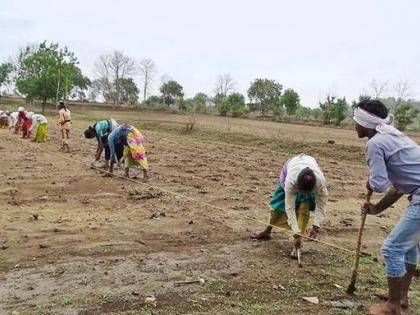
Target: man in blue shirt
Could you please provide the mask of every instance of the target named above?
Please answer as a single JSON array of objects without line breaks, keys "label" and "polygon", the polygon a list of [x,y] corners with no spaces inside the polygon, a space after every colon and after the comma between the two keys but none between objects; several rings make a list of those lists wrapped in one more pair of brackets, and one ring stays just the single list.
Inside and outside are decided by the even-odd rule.
[{"label": "man in blue shirt", "polygon": [[396,202],[405,194],[409,195],[410,204],[396,225],[383,244],[382,251],[386,265],[385,269],[388,279],[388,302],[371,307],[370,314],[378,315],[401,314],[400,307],[408,307],[408,293],[412,278],[416,269],[418,250],[418,244],[420,240],[420,147],[413,141],[393,126],[393,116],[388,114],[387,108],[378,100],[364,100],[357,105],[353,118],[356,123],[356,130],[359,138],[368,138],[365,151],[370,174],[366,185],[368,190],[382,193],[386,191],[385,195],[377,204],[365,203],[361,209],[368,214],[376,215],[382,212]]}]

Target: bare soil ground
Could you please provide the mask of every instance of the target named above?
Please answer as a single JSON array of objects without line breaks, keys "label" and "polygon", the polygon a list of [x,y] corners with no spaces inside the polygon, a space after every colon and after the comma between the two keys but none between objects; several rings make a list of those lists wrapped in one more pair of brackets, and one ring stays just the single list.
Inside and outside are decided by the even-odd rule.
[{"label": "bare soil ground", "polygon": [[[348,299],[366,306],[379,301],[372,294],[385,288],[380,245],[401,214],[407,202],[403,200],[381,217],[369,217],[365,231],[362,263],[356,297],[346,296],[345,291],[350,279],[353,260],[352,255],[344,251],[315,242],[305,243],[302,270],[288,256],[290,249],[289,235],[281,231],[276,232],[271,242],[256,242],[249,239],[250,232],[261,230],[268,214],[267,202],[273,189],[280,166],[291,154],[305,152],[317,158],[328,179],[330,194],[327,217],[320,239],[348,249],[354,249],[359,225],[359,206],[364,197],[364,184],[367,174],[363,152],[363,142],[350,130],[284,124],[207,116],[198,116],[195,130],[189,133],[184,132],[185,116],[157,112],[135,112],[75,111],[71,156],[58,152],[59,144],[54,115],[50,117],[50,140],[44,144],[32,144],[5,130],[0,130],[1,175],[0,236],[0,314],[329,314],[365,314],[364,310],[341,310],[330,307],[331,300]],[[82,129],[97,119],[110,117],[133,123],[144,133],[153,176],[147,185],[131,182],[115,177],[110,178],[89,167],[97,143],[82,138]],[[420,314],[420,286],[416,280],[411,293],[411,308],[404,314]],[[309,304],[301,298],[315,295],[321,302],[317,305]],[[204,283],[175,286],[175,282],[202,279]],[[223,211],[204,206],[203,202],[222,207]],[[155,296],[155,303],[145,303],[146,296]]]}]

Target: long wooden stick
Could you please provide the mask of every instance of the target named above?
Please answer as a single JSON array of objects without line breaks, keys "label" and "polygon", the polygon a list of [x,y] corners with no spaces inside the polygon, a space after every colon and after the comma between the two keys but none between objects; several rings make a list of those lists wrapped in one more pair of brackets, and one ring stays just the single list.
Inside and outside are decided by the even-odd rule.
[{"label": "long wooden stick", "polygon": [[[359,266],[360,256],[360,252],[363,232],[367,215],[365,211],[362,215],[361,221],[361,225],[359,230],[358,239],[355,256],[355,262],[353,271],[351,281],[347,289],[347,293],[349,294],[353,294],[356,289],[356,285],[355,287]],[[372,191],[368,191],[366,198],[367,203],[369,203],[372,195]]]}]

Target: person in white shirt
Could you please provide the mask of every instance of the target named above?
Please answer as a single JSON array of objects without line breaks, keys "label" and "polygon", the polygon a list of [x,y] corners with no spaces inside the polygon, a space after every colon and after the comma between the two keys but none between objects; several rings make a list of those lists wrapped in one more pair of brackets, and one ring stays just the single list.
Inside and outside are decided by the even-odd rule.
[{"label": "person in white shirt", "polygon": [[290,228],[294,234],[294,245],[291,257],[297,259],[297,251],[301,246],[302,238],[308,225],[311,211],[313,214],[313,225],[309,233],[309,237],[316,238],[322,223],[325,217],[325,209],[328,198],[328,191],[325,177],[322,172],[315,159],[309,155],[301,154],[290,158],[283,166],[279,175],[276,188],[270,200],[270,215],[269,224],[264,231],[257,234],[251,235],[253,239],[266,240],[271,239],[272,226],[276,226],[282,228]]},{"label": "person in white shirt", "polygon": [[16,129],[16,128],[18,121],[18,112],[11,112],[13,113],[9,113],[8,118],[9,130],[15,129],[15,133],[19,133],[18,132]]},{"label": "person in white shirt", "polygon": [[4,126],[4,127],[8,127],[8,112],[6,111],[0,111],[0,128]]},{"label": "person in white shirt", "polygon": [[31,117],[32,121],[32,125],[29,131],[32,135],[33,134],[32,130],[36,130],[34,139],[31,141],[38,142],[45,142],[47,138],[48,134],[48,121],[45,116],[44,116],[40,114],[33,114]]}]

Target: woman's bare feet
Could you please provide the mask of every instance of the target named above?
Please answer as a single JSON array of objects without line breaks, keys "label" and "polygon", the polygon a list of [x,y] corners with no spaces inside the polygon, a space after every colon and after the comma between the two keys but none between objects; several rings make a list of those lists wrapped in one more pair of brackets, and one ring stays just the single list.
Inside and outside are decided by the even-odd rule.
[{"label": "woman's bare feet", "polygon": [[374,315],[401,315],[401,313],[399,309],[392,304],[388,302],[385,303],[376,305],[375,305],[370,308],[369,309],[369,314]]},{"label": "woman's bare feet", "polygon": [[271,230],[268,231],[267,229],[259,233],[257,233],[255,232],[251,234],[251,238],[255,240],[271,240]]}]

